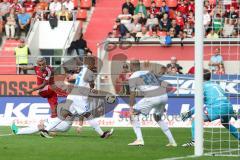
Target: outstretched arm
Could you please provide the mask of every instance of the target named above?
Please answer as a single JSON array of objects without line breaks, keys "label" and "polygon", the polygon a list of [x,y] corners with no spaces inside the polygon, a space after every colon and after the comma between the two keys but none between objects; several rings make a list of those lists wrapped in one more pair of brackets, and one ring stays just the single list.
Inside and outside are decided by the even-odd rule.
[{"label": "outstretched arm", "polygon": [[36,91],[45,87],[47,83],[45,80],[41,85],[38,86],[27,91],[28,94],[30,94],[35,91]]},{"label": "outstretched arm", "polygon": [[19,66],[20,69],[25,70],[34,70],[34,66]]}]

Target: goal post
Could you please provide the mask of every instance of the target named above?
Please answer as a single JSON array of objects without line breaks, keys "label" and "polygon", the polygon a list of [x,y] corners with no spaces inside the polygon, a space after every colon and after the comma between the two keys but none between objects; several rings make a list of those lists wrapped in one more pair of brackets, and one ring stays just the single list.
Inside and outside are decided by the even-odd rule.
[{"label": "goal post", "polygon": [[202,116],[203,110],[203,54],[204,50],[203,49],[204,41],[204,37],[203,16],[203,0],[195,0],[195,6],[196,4],[195,11],[195,52],[194,50],[195,57],[195,96],[194,100],[195,112],[195,144],[194,155],[197,156],[202,156],[203,154],[203,114]]}]

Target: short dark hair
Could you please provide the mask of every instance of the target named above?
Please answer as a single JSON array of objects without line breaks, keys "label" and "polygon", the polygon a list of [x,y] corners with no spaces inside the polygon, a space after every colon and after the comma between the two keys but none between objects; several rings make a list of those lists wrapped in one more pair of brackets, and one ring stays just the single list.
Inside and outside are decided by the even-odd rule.
[{"label": "short dark hair", "polygon": [[204,81],[209,81],[211,78],[211,74],[210,70],[206,69],[204,69],[203,72],[203,77]]}]

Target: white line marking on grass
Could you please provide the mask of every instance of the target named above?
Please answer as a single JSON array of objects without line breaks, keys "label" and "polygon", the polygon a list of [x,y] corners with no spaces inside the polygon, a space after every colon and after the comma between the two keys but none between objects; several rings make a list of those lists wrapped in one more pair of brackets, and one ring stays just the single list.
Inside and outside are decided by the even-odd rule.
[{"label": "white line marking on grass", "polygon": [[0,137],[3,137],[15,135],[11,133],[12,134],[1,134]]},{"label": "white line marking on grass", "polygon": [[190,156],[177,157],[170,158],[158,159],[159,160],[178,160],[188,158],[195,158],[199,156],[192,155],[188,155]]}]

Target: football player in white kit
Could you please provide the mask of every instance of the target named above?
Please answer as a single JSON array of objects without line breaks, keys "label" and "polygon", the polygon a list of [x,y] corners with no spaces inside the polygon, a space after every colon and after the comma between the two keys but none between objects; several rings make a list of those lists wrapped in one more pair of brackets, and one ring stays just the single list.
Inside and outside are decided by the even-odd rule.
[{"label": "football player in white kit", "polygon": [[[167,123],[162,120],[161,118],[165,110],[165,106],[167,102],[168,98],[167,93],[167,83],[165,82],[160,83],[160,82],[152,72],[148,71],[140,71],[140,62],[137,60],[132,60],[130,63],[130,68],[133,73],[129,79],[130,93],[130,120],[137,138],[134,142],[127,144],[130,146],[143,146],[144,144],[143,136],[142,135],[139,118],[139,114],[148,115],[153,108],[154,112],[153,111],[154,115],[153,115],[155,120],[161,128],[164,133],[167,137],[169,141],[169,142],[166,146],[172,147],[176,147],[177,145],[168,127]],[[135,99],[137,91],[141,93],[144,96],[139,102],[135,103]]]},{"label": "football player in white kit", "polygon": [[91,92],[94,92],[93,87],[94,89],[94,74],[92,70],[95,63],[93,57],[84,57],[84,64],[80,72],[76,75],[69,78],[69,80],[76,79],[74,87],[71,92],[67,97],[66,103],[60,103],[57,108],[58,108],[58,117],[54,118],[49,118],[46,122],[35,125],[23,128],[17,128],[15,124],[12,125],[12,130],[16,135],[25,134],[30,134],[35,133],[39,131],[41,132],[41,136],[48,138],[53,138],[49,134],[49,132],[65,132],[69,130],[72,125],[72,120],[76,117],[80,116],[86,118],[89,125],[94,128],[96,132],[100,135],[101,138],[107,138],[112,135],[113,129],[103,132],[96,120],[92,117],[90,108],[89,107],[89,97],[88,97]]}]

